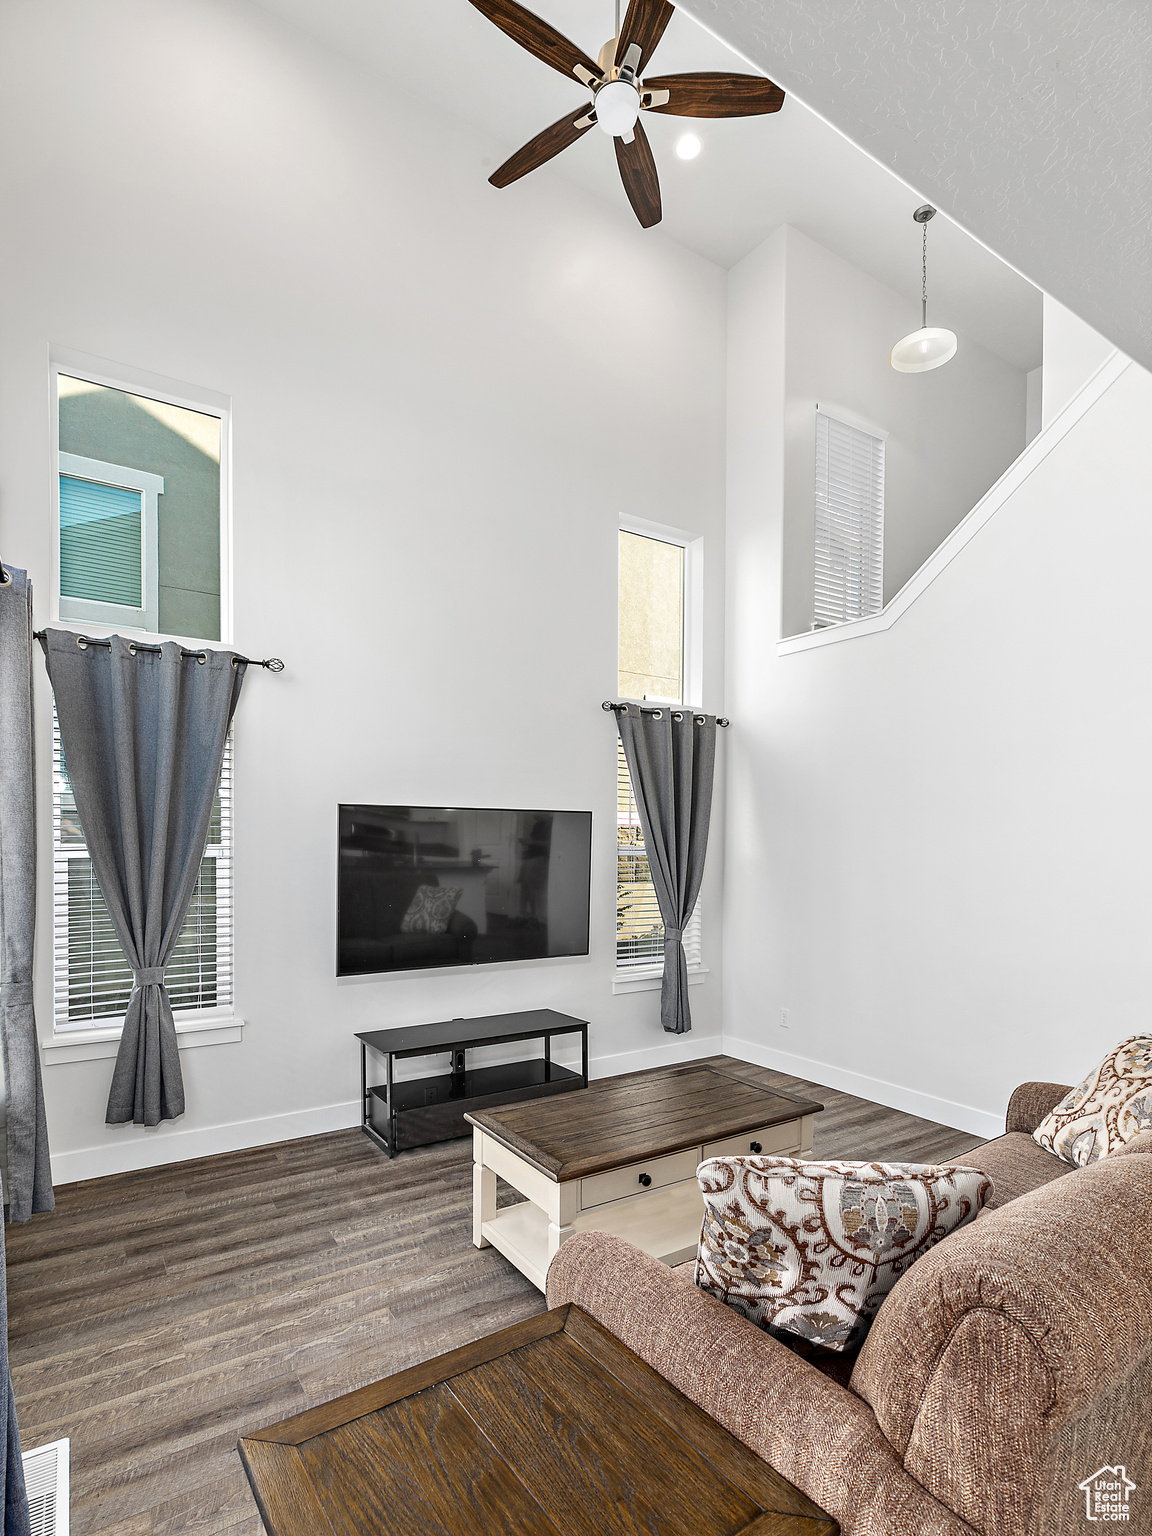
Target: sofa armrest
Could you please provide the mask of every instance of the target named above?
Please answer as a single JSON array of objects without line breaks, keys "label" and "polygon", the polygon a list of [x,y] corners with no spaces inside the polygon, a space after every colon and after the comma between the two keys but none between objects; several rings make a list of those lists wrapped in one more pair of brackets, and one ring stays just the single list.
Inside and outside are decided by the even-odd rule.
[{"label": "sofa armrest", "polygon": [[1045,1082],[1027,1082],[1017,1087],[1011,1096],[1006,1115],[1006,1133],[1021,1132],[1031,1135],[1051,1111],[1071,1090],[1070,1085]]},{"label": "sofa armrest", "polygon": [[1109,1155],[1112,1157],[1140,1153],[1152,1154],[1152,1129],[1142,1132]]},{"label": "sofa armrest", "polygon": [[899,1531],[902,1536],[975,1536],[970,1527],[932,1497],[907,1473],[864,1402],[756,1326],[641,1250],[609,1234],[590,1230],[564,1242],[549,1268],[546,1289],[550,1308],[574,1302],[839,1522],[842,1536],[876,1536],[879,1532]]}]

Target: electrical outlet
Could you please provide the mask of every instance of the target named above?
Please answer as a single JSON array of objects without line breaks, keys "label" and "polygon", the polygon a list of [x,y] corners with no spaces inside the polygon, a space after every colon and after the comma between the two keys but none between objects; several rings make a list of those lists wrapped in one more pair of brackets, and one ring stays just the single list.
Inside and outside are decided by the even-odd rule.
[{"label": "electrical outlet", "polygon": [[780,1017],[780,1028],[786,1030],[790,1029],[791,1020],[790,1017],[790,1010],[782,1007]]}]

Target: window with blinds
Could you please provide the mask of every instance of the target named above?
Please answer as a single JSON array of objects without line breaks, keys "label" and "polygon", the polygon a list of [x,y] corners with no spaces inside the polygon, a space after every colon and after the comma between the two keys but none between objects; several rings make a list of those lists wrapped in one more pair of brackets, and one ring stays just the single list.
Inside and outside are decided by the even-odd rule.
[{"label": "window with blinds", "polygon": [[[56,1031],[113,1027],[122,1021],[134,982],[93,871],[76,810],[54,712],[53,731],[54,1014]],[[232,735],[229,731],[206,847],[190,907],[164,977],[175,1014],[227,1008],[232,1002]]]},{"label": "window with blinds", "polygon": [[[622,743],[618,741],[617,926],[617,966],[621,968],[659,966],[663,961],[664,928],[651,878],[641,825]],[[701,964],[701,908],[698,900],[683,936],[683,943],[689,967]]]},{"label": "window with blinds", "polygon": [[883,599],[884,440],[820,410],[816,418],[815,539],[814,628],[841,623],[880,612]]},{"label": "window with blinds", "polygon": [[100,483],[68,474],[59,475],[60,539],[60,594],[65,597],[94,600],[139,609],[143,607],[143,494],[140,490]]}]

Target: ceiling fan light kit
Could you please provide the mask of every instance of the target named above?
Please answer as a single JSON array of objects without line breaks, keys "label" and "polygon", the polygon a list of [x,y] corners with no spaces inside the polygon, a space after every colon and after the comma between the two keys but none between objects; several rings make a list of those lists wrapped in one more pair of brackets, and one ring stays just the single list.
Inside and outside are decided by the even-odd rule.
[{"label": "ceiling fan light kit", "polygon": [[[640,118],[645,111],[704,118],[745,117],[778,111],[786,98],[782,89],[761,76],[708,72],[685,73],[645,80],[642,73],[675,11],[669,0],[630,0],[623,24],[603,48],[595,62],[554,28],[514,0],[470,0],[473,5],[524,48],[568,78],[575,78],[592,92],[592,102],[546,128],[499,167],[488,180],[500,189],[549,161],[596,125],[613,139],[623,188],[642,227],[652,227],[662,216],[660,189],[654,158]],[[676,146],[681,158],[694,158],[700,147],[694,135],[686,135],[680,143],[695,142],[688,153]]]},{"label": "ceiling fan light kit", "polygon": [[956,353],[958,344],[956,334],[948,329],[927,326],[926,313],[927,298],[926,267],[927,224],[937,211],[930,205],[924,204],[913,213],[913,220],[922,226],[922,325],[920,329],[907,335],[897,342],[890,352],[889,362],[894,370],[906,373],[919,373],[932,370],[948,362]]}]

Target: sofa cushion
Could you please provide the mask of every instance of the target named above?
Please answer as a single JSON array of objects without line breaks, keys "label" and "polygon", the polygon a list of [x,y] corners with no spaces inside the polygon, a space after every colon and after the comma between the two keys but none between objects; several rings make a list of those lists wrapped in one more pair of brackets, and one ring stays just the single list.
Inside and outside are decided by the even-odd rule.
[{"label": "sofa cushion", "polygon": [[880,1433],[870,1409],[857,1396],[832,1382],[769,1335],[641,1251],[609,1233],[590,1231],[577,1234],[562,1245],[547,1272],[548,1305],[576,1303],[839,1522],[842,1536],[976,1536],[970,1527],[921,1488]]},{"label": "sofa cushion", "polygon": [[1038,1144],[1073,1165],[1082,1166],[1109,1155],[1144,1130],[1152,1129],[1152,1035],[1130,1036],[1114,1047],[1083,1081],[1055,1106],[1032,1133]]},{"label": "sofa cushion", "polygon": [[805,1162],[785,1157],[759,1156],[708,1159],[696,1171],[706,1205],[695,1273],[696,1284],[761,1327],[797,1336],[809,1344],[833,1351],[849,1351],[859,1346],[884,1298],[905,1270],[940,1240],[974,1218],[992,1190],[988,1177],[977,1169],[891,1163]]},{"label": "sofa cushion", "polygon": [[1064,1477],[1067,1444],[1075,1437],[1087,1477],[1103,1462],[1124,1464],[1142,1487],[1152,1472],[1152,1415],[1122,1416],[1152,1347],[1152,1157],[1137,1155],[1105,1159],[1027,1192],[956,1233],[913,1266],[888,1295],[861,1351],[850,1386],[872,1406],[879,1424],[912,1476],[980,1531],[1027,1533],[1050,1528],[1044,1511],[1052,1498],[1056,1467]]},{"label": "sofa cushion", "polygon": [[1035,1188],[1073,1172],[1072,1166],[1036,1144],[1032,1136],[1017,1130],[965,1153],[967,1161],[984,1171],[993,1182],[994,1190],[981,1217],[986,1220],[988,1211],[1000,1207]]}]

